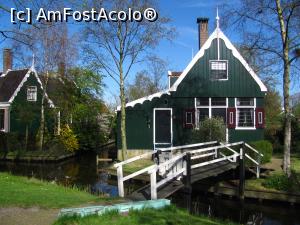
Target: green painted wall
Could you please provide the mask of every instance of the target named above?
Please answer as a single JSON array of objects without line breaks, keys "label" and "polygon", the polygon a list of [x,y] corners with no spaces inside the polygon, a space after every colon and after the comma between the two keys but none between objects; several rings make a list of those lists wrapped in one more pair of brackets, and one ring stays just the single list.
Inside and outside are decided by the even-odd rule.
[{"label": "green painted wall", "polygon": [[183,80],[178,87],[176,92],[174,94],[175,97],[243,97],[263,97],[264,93],[260,91],[259,85],[255,81],[244,67],[237,58],[234,57],[231,50],[227,49],[224,41],[220,39],[220,60],[228,60],[228,81],[218,81],[210,79],[209,68],[209,60],[217,60],[217,41],[218,40],[214,39],[210,48],[206,50],[203,57],[198,60],[198,61]]},{"label": "green painted wall", "polygon": [[[10,113],[10,132],[16,132],[21,134],[25,134],[26,129],[26,125],[28,125],[30,134],[35,135],[37,132],[40,125],[40,115],[42,95],[42,90],[33,72],[28,78],[26,82],[25,82],[15,98],[11,106]],[[27,101],[27,86],[37,86],[37,101],[33,102],[31,101]],[[54,119],[50,116],[48,116],[49,111],[46,107],[45,114],[47,124],[52,124]],[[53,126],[47,126],[49,133],[53,131]]]},{"label": "green painted wall", "polygon": [[[198,61],[179,85],[176,92],[172,92],[171,95],[164,95],[159,98],[155,98],[151,101],[146,101],[142,104],[138,104],[133,107],[126,108],[127,117],[127,145],[128,149],[153,149],[153,108],[173,108],[173,146],[187,144],[192,130],[183,127],[183,114],[185,110],[194,108],[194,97],[229,97],[228,101],[229,107],[235,107],[234,97],[253,97],[257,98],[257,107],[264,107],[264,97],[265,93],[261,92],[259,86],[240,62],[232,54],[231,50],[227,49],[223,40],[220,40],[220,60],[228,60],[228,81],[211,81],[209,75],[209,60],[213,60],[217,59],[217,41],[214,39],[210,48],[206,50],[204,56],[198,60]],[[241,141],[243,140],[249,142],[264,139],[264,129],[250,130],[242,130],[228,129],[229,142]],[[121,149],[120,136],[120,116],[118,116],[118,148]]]}]

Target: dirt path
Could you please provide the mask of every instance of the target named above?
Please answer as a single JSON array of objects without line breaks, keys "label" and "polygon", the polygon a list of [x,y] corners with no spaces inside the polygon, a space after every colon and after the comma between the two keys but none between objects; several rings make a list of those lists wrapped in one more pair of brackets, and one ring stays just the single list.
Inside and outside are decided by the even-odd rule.
[{"label": "dirt path", "polygon": [[277,171],[281,171],[282,169],[282,159],[278,158],[272,157],[271,162],[267,163],[261,167],[263,167],[263,168]]},{"label": "dirt path", "polygon": [[43,209],[36,207],[30,208],[8,207],[6,208],[0,208],[0,225],[50,225],[56,220],[59,210],[60,209]]}]

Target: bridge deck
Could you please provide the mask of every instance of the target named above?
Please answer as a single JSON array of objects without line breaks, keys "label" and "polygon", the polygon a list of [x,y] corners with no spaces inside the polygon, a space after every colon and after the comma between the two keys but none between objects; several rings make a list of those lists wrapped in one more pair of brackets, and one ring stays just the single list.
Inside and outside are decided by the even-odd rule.
[{"label": "bridge deck", "polygon": [[[198,168],[192,170],[191,177],[191,182],[194,183],[205,178],[217,176],[223,173],[232,169],[235,169],[238,165],[238,163],[233,163],[229,161],[223,161],[205,166]],[[160,198],[166,198],[168,197],[185,186],[182,180],[176,180],[176,179],[167,183],[157,190],[157,197]],[[133,200],[142,200],[151,199],[150,188],[150,184],[147,185],[137,190],[130,194],[130,195],[126,197]]]}]

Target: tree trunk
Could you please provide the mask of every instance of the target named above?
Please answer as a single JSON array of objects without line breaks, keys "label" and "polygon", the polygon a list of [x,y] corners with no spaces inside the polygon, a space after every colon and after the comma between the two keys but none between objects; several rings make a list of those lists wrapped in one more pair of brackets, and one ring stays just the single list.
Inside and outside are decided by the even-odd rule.
[{"label": "tree trunk", "polygon": [[28,130],[28,124],[26,124],[25,137],[25,151],[27,151],[28,139],[28,134],[29,130],[28,132],[29,128]]},{"label": "tree trunk", "polygon": [[290,99],[289,93],[290,87],[290,66],[288,61],[284,67],[284,78],[283,76],[284,84],[283,92],[284,98],[284,117],[285,115],[284,122],[284,150],[283,169],[285,174],[286,174],[289,178],[291,174],[290,165],[290,155],[291,135],[291,120],[290,103],[289,105]]},{"label": "tree trunk", "polygon": [[120,70],[120,91],[121,109],[121,136],[122,154],[122,160],[125,160],[127,153],[127,148],[126,131],[126,114],[125,110],[126,104],[125,94],[124,87],[124,83],[122,70]]},{"label": "tree trunk", "polygon": [[282,40],[283,58],[284,63],[283,84],[284,107],[284,117],[285,115],[284,122],[284,150],[283,169],[285,174],[286,174],[289,178],[291,174],[290,167],[290,156],[291,134],[291,123],[290,100],[290,95],[289,97],[290,89],[290,72],[289,49],[289,40],[287,32],[285,25],[284,17],[281,5],[280,0],[276,0],[276,8],[278,16],[278,19],[280,27],[280,32]]},{"label": "tree trunk", "polygon": [[41,117],[40,124],[39,137],[38,144],[38,148],[41,152],[43,149],[44,133],[45,122],[44,107],[44,102],[45,96],[43,92],[41,107]]}]

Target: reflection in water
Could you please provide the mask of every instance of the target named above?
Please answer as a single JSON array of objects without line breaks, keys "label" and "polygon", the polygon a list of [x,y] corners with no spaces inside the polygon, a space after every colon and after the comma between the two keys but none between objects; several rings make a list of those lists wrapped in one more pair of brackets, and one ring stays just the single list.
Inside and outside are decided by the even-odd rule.
[{"label": "reflection in water", "polygon": [[[300,208],[294,207],[281,203],[276,203],[268,204],[264,202],[261,204],[256,201],[246,201],[243,203],[236,200],[223,199],[219,197],[208,196],[203,193],[194,193],[191,195],[187,195],[182,192],[178,192],[171,197],[172,202],[180,207],[184,207],[190,210],[194,214],[203,214],[214,217],[231,220],[244,224],[283,225],[300,225]],[[26,163],[0,162],[0,171],[7,171],[13,174],[39,178],[43,180],[52,181],[65,185],[81,187],[95,194],[105,194],[116,197],[118,193],[116,177],[108,174],[105,169],[111,165],[103,162],[102,167],[103,169],[98,173],[96,165],[96,154],[87,153],[60,163]],[[125,193],[130,193],[146,183],[129,180],[125,182]]]},{"label": "reflection in water", "polygon": [[192,214],[199,215],[206,215],[210,217],[219,218],[225,220],[229,220],[237,222],[241,224],[266,225],[300,225],[300,219],[299,215],[300,211],[300,206],[291,206],[288,204],[277,202],[279,203],[259,203],[256,201],[252,201],[248,200],[242,201],[230,199],[226,199],[221,197],[216,196],[206,195],[203,193],[193,193],[191,196],[186,193],[176,193],[172,198],[172,202],[181,207],[189,209]]}]

